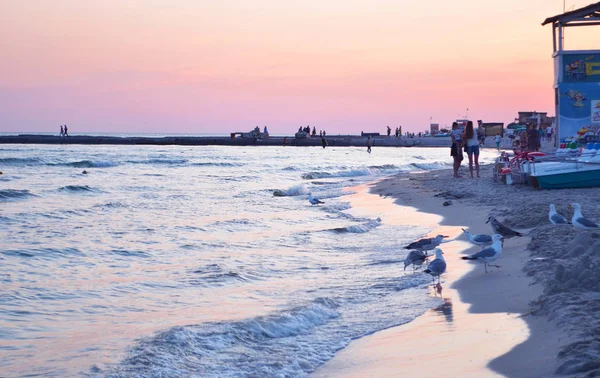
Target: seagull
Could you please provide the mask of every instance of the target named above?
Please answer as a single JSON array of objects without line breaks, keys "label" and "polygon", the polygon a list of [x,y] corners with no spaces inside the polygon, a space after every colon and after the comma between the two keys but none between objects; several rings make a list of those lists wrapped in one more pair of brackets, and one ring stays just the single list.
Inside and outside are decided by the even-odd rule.
[{"label": "seagull", "polygon": [[476,260],[484,262],[485,271],[487,274],[487,265],[493,266],[498,268],[501,266],[489,264],[493,261],[499,258],[502,252],[502,236],[498,234],[495,234],[492,236],[493,240],[492,246],[484,249],[474,254],[467,256],[462,257],[463,260]]},{"label": "seagull", "polygon": [[431,250],[439,246],[444,238],[446,238],[449,236],[438,235],[434,238],[427,238],[421,239],[410,244],[403,248],[408,249],[418,249],[422,251],[426,251]]},{"label": "seagull", "polygon": [[474,244],[481,246],[486,246],[492,244],[492,236],[487,234],[478,234],[474,235],[469,232],[468,230],[462,229],[466,236],[467,236],[468,240]]},{"label": "seagull", "polygon": [[324,202],[319,200],[319,199],[313,197],[312,194],[313,193],[308,193],[308,198],[309,202],[313,205],[323,204]]},{"label": "seagull", "polygon": [[572,203],[571,205],[574,209],[574,213],[571,221],[574,227],[585,230],[589,230],[596,229],[600,228],[600,225],[590,220],[583,217],[580,204],[576,203]]},{"label": "seagull", "polygon": [[406,270],[407,266],[412,265],[413,265],[413,274],[414,272],[416,267],[421,267],[421,266],[427,258],[428,257],[423,251],[417,250],[411,250],[407,256],[404,261],[404,270]]},{"label": "seagull", "polygon": [[446,263],[443,257],[443,253],[441,249],[435,247],[435,252],[436,258],[430,262],[427,269],[422,272],[432,275],[433,282],[435,286],[435,277],[438,276],[438,286],[440,281],[440,275],[446,272]]},{"label": "seagull", "polygon": [[555,225],[558,224],[569,224],[570,222],[563,216],[557,213],[554,204],[550,204],[549,219],[551,223]]},{"label": "seagull", "polygon": [[494,216],[490,216],[486,222],[486,223],[490,223],[495,233],[500,235],[506,238],[511,238],[515,236],[523,236],[523,234],[519,232],[513,230],[501,224]]}]

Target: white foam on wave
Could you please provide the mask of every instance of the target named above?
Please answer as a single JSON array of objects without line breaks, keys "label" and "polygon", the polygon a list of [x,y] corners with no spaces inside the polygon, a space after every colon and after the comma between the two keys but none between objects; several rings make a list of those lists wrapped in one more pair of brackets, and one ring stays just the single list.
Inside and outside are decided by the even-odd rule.
[{"label": "white foam on wave", "polygon": [[381,225],[381,218],[376,218],[378,219],[370,220],[361,224],[353,225],[342,227],[332,229],[332,231],[339,232],[358,233],[356,234],[364,233],[368,232],[377,227]]},{"label": "white foam on wave", "polygon": [[216,323],[193,326],[175,327],[142,341],[130,351],[129,357],[120,364],[102,372],[110,376],[119,376],[133,372],[138,376],[168,376],[188,374],[212,377],[232,377],[249,375],[270,377],[277,376],[304,376],[329,359],[334,352],[347,344],[349,339],[333,342],[324,351],[304,341],[305,336],[339,316],[337,303],[331,299],[319,298],[307,306],[265,317],[260,317],[244,321],[228,323]]},{"label": "white foam on wave", "polygon": [[380,170],[369,168],[364,168],[360,169],[354,169],[342,171],[326,172],[310,172],[302,174],[301,178],[308,180],[318,179],[323,178],[348,177],[352,177],[369,176],[376,174]]},{"label": "white foam on wave", "polygon": [[341,212],[345,210],[347,210],[351,208],[351,204],[348,202],[335,202],[337,203],[327,204],[327,205],[323,207],[323,210],[330,213],[336,213]]},{"label": "white foam on wave", "polygon": [[286,190],[286,192],[285,192],[287,196],[294,196],[307,194],[308,192],[305,186],[301,184],[293,186]]}]

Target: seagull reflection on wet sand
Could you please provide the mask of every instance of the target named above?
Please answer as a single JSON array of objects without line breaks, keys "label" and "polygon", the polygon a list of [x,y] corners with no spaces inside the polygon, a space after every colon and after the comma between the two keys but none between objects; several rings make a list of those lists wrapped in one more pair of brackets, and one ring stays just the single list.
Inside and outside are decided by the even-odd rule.
[{"label": "seagull reflection on wet sand", "polygon": [[445,298],[443,299],[444,303],[437,307],[431,310],[438,314],[444,316],[446,322],[451,323],[453,323],[453,306],[452,302],[450,298]]}]

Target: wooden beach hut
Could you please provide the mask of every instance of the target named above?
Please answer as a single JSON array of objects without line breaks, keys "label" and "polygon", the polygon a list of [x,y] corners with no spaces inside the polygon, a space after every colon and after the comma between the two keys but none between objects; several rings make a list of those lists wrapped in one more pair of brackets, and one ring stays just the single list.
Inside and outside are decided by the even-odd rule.
[{"label": "wooden beach hut", "polygon": [[600,50],[565,50],[564,40],[565,28],[571,27],[600,26],[600,1],[584,7],[547,18],[541,25],[552,24],[553,46],[553,55],[555,71],[554,83],[557,136],[557,142],[575,136],[580,129],[600,124]]}]

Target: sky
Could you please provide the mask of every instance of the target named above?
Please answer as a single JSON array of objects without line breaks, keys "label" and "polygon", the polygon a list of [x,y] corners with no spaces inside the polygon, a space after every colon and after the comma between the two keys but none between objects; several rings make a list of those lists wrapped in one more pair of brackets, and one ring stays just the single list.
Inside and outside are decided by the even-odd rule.
[{"label": "sky", "polygon": [[[187,0],[0,0],[0,132],[57,132],[61,124],[68,124],[71,134],[90,132],[204,133],[225,134],[267,126],[271,134],[292,135],[300,126],[311,125],[330,134],[354,134],[364,132],[384,132],[387,125],[415,132],[427,130],[430,121],[444,126],[462,117],[488,122],[512,122],[518,111],[545,111],[554,116],[551,25],[541,26],[545,18],[562,13],[564,0],[507,0],[499,1],[463,0]],[[566,33],[566,49],[600,48],[600,27],[570,28]],[[567,11],[590,4],[590,0],[566,0]]]}]

